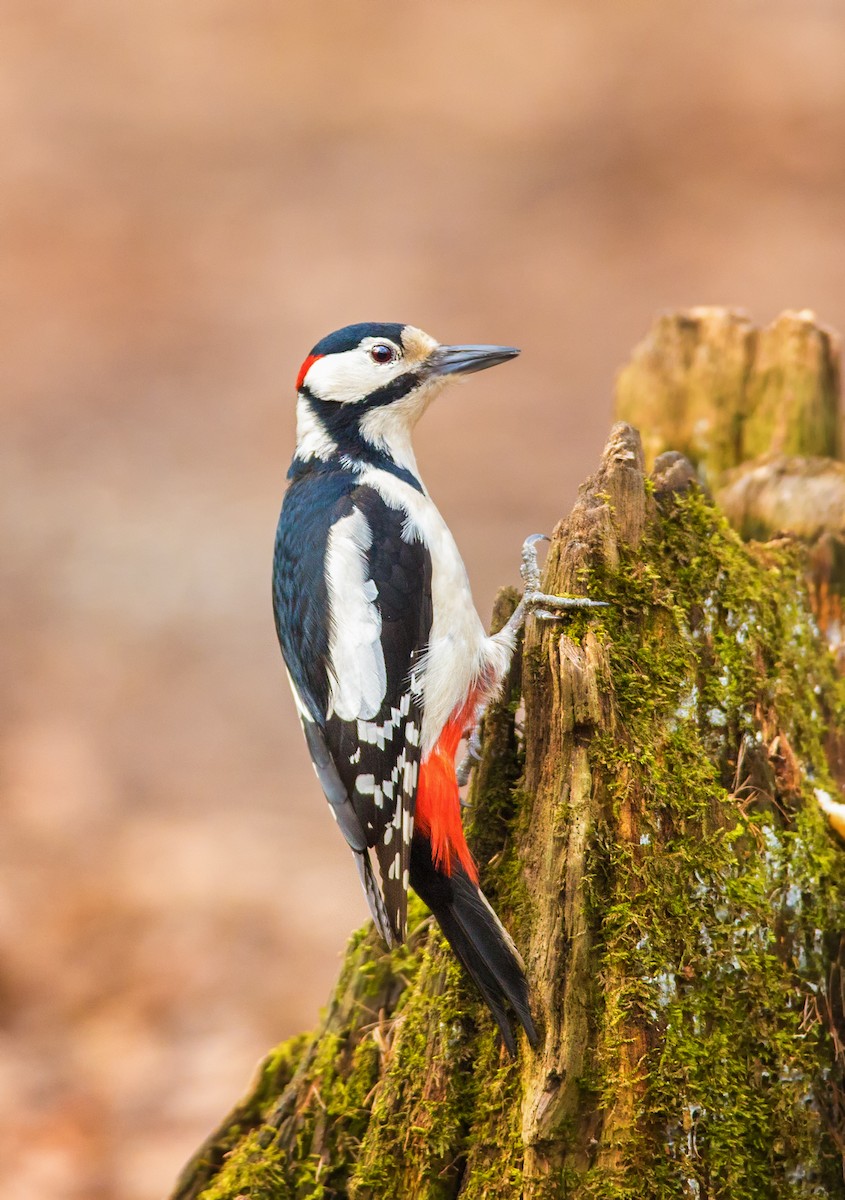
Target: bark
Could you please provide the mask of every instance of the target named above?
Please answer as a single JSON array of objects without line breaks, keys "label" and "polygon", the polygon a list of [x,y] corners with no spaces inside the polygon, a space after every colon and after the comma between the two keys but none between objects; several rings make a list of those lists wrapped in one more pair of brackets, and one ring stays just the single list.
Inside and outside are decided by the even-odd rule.
[{"label": "bark", "polygon": [[[246,1097],[187,1165],[173,1200],[351,1198],[675,1198],[845,1197],[845,1030],[842,971],[845,918],[845,857],[819,806],[839,803],[845,778],[845,686],[810,608],[805,551],[793,537],[745,544],[701,488],[692,465],[669,453],[648,477],[639,434],[620,422],[571,514],[554,532],[543,590],[593,595],[610,605],[554,624],[529,621],[522,658],[484,725],[484,756],[471,785],[468,827],[485,888],[525,953],[542,1045],[534,1055],[523,1040],[517,1063],[505,1057],[490,1019],[421,904],[413,907],[409,944],[387,955],[369,927],[353,936],[334,997],[316,1032],[288,1042],[268,1056]],[[685,314],[666,327],[673,408],[666,438],[678,436],[684,420],[711,483],[739,464],[736,439],[747,429],[750,324],[728,314],[699,317],[691,354]],[[649,427],[651,453],[666,451],[650,387],[643,384],[630,415]],[[771,345],[765,367],[785,400],[795,339],[790,317],[783,356]],[[825,350],[801,393],[807,405],[828,405],[830,357]],[[494,625],[506,619],[516,595],[505,590],[497,601]],[[695,403],[685,408],[682,362],[690,363]],[[830,336],[803,330],[800,346],[828,347]],[[714,400],[707,446],[700,439],[710,391]],[[654,339],[650,355],[659,374],[664,352]],[[756,417],[780,407],[755,397]]]}]

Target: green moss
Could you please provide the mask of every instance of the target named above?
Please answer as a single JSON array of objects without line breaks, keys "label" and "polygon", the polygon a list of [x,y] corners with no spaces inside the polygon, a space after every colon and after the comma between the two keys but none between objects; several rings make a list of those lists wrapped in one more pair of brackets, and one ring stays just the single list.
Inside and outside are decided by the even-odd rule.
[{"label": "green moss", "polygon": [[[613,1168],[605,1162],[569,1179],[567,1194],[582,1197],[730,1196],[734,1200],[843,1194],[840,1163],[815,1100],[814,1088],[835,1058],[815,1001],[826,971],[821,938],[812,932],[845,925],[845,864],[814,802],[813,787],[833,788],[824,749],[827,715],[841,704],[841,688],[805,610],[799,561],[791,552],[744,546],[698,494],[672,500],[658,533],[612,571],[597,571],[590,592],[613,601],[604,623],[618,720],[591,743],[591,762],[607,788],[606,828],[596,830],[590,904],[601,938],[604,1004],[598,1058],[602,1107],[615,1124]],[[643,1048],[631,1075],[621,1070],[632,1044]],[[627,838],[615,834],[624,808]]]},{"label": "green moss", "polygon": [[462,1141],[461,1125],[466,1119],[464,1092],[467,1032],[465,1015],[455,998],[456,972],[438,939],[433,937],[423,956],[422,977],[430,983],[437,982],[434,999],[424,988],[408,994],[396,1013],[398,1029],[382,1085],[375,1100],[370,1127],[351,1182],[350,1195],[359,1197],[401,1194],[402,1180],[412,1173],[419,1190],[412,1194],[439,1198],[450,1195],[451,1178],[455,1170],[453,1147]]},{"label": "green moss", "polygon": [[294,1194],[289,1187],[287,1165],[284,1155],[263,1139],[259,1130],[254,1130],[244,1139],[235,1155],[231,1156],[223,1165],[213,1184],[202,1193],[204,1200],[293,1200]]},{"label": "green moss", "polygon": [[[319,1034],[298,1036],[274,1050],[263,1063],[247,1101],[237,1108],[205,1150],[205,1164],[194,1163],[194,1184],[177,1193],[181,1196],[200,1196],[205,1200],[221,1200],[238,1195],[297,1200],[327,1200],[346,1195],[347,1180],[369,1122],[373,1098],[382,1065],[382,1026],[380,1017],[414,981],[419,967],[419,941],[428,934],[428,915],[424,905],[414,897],[409,907],[409,935],[407,944],[388,954],[369,925],[352,935],[336,989]],[[300,1064],[307,1070],[311,1085],[309,1100],[299,1113],[293,1143],[279,1145],[279,1130],[289,1116],[284,1093]],[[343,1013],[343,1021],[338,1025],[337,1013]],[[202,1189],[212,1175],[214,1183]],[[266,1158],[266,1177],[261,1172]]]},{"label": "green moss", "polygon": [[521,1115],[522,1087],[518,1064],[503,1059],[500,1038],[491,1025],[480,1035],[475,1048],[473,1103],[472,1120],[466,1144],[466,1168],[460,1192],[461,1200],[508,1200],[522,1193],[522,1167],[524,1150],[521,1137]]}]

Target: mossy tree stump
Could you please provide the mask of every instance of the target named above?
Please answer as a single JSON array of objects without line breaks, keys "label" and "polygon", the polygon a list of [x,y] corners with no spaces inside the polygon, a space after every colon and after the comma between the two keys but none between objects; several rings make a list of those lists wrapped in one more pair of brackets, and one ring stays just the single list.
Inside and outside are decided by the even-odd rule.
[{"label": "mossy tree stump", "polygon": [[[559,623],[529,622],[521,664],[485,724],[484,756],[470,788],[469,831],[485,887],[525,952],[542,1043],[535,1055],[522,1040],[518,1062],[505,1057],[490,1019],[420,904],[415,907],[408,946],[388,955],[368,927],[352,938],[336,992],[317,1032],[294,1039],[269,1055],[249,1093],[188,1165],[174,1195],[180,1199],[427,1198],[694,1198],[844,1197],[845,1101],[840,939],[845,926],[845,854],[818,803],[839,801],[845,777],[845,686],[808,606],[803,549],[790,539],[746,545],[693,479],[691,467],[670,455],[647,477],[640,438],[632,427],[619,423],[572,513],[554,532],[543,588],[607,599],[609,608]],[[494,622],[504,621],[516,597],[503,592]]]},{"label": "mossy tree stump", "polygon": [[711,487],[719,505],[745,538],[767,539],[781,532],[802,540],[808,548],[807,575],[814,612],[843,670],[845,665],[845,464],[841,461],[845,442],[840,385],[840,339],[834,332],[818,324],[812,312],[785,312],[767,328],[757,329],[744,313],[718,308],[698,308],[660,316],[617,378],[615,409],[617,417],[642,428],[649,467],[665,452],[681,452],[691,460],[701,481]]}]

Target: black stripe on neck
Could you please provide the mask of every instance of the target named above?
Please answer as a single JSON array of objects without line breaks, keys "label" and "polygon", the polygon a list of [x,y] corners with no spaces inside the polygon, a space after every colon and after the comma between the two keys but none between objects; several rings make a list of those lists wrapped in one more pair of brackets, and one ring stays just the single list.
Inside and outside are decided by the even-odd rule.
[{"label": "black stripe on neck", "polygon": [[345,425],[349,422],[356,422],[361,414],[391,404],[403,398],[419,387],[423,382],[423,374],[417,371],[410,371],[402,374],[358,401],[342,402],[321,399],[304,384],[298,393],[306,398],[323,425],[331,432],[337,423]]},{"label": "black stripe on neck", "polygon": [[[361,417],[369,411],[392,404],[410,394],[424,382],[419,372],[406,372],[358,402],[342,402],[322,400],[306,386],[301,387],[299,395],[308,405],[313,416],[337,448],[327,460],[294,458],[288,477],[292,479],[299,478],[310,470],[337,469],[355,470],[355,465],[379,468],[402,480],[420,492],[424,491],[420,482],[411,471],[399,465],[383,450],[375,446],[362,435],[360,428]],[[349,460],[350,466],[346,466],[343,460]]]},{"label": "black stripe on neck", "polygon": [[385,453],[359,438],[355,444],[342,447],[325,460],[314,457],[305,459],[294,456],[286,477],[293,482],[311,475],[328,474],[339,472],[356,475],[368,468],[375,468],[383,471],[404,482],[420,493],[424,494],[424,489],[419,479],[409,470],[399,465]]}]

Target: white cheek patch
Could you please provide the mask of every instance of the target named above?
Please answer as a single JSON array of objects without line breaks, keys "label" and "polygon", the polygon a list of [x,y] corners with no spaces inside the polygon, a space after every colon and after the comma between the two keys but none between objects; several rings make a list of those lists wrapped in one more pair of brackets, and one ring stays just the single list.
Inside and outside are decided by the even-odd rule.
[{"label": "white cheek patch", "polygon": [[364,438],[378,449],[388,454],[399,466],[411,471],[415,476],[419,474],[413,450],[411,439],[414,428],[432,400],[446,384],[447,379],[435,377],[423,382],[407,395],[392,403],[374,408],[362,414],[358,425]]},{"label": "white cheek patch", "polygon": [[341,403],[358,403],[375,390],[389,383],[407,369],[407,364],[400,359],[392,363],[382,365],[374,363],[366,349],[359,347],[351,350],[322,356],[312,364],[304,378],[304,384],[319,399]]},{"label": "white cheek patch", "polygon": [[378,595],[376,584],[369,578],[366,555],[372,544],[372,532],[363,513],[357,509],[335,523],[329,534],[326,561],[330,623],[329,652],[329,677],[330,691],[328,716],[335,714],[342,720],[369,720],[379,712],[386,693],[386,668],[381,642],[381,617],[375,602]]},{"label": "white cheek patch", "polygon": [[297,401],[297,457],[304,459],[317,458],[325,461],[337,451],[337,446],[315,414],[309,402],[304,396],[300,395]]}]

